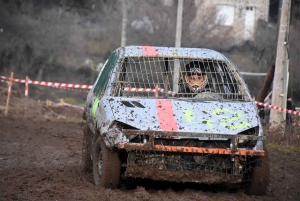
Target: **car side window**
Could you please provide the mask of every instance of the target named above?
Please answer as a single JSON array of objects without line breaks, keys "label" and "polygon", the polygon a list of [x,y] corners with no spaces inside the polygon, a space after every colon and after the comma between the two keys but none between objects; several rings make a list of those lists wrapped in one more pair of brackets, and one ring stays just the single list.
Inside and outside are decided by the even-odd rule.
[{"label": "car side window", "polygon": [[96,85],[93,92],[98,97],[100,96],[103,91],[106,87],[107,84],[110,77],[111,72],[115,65],[118,59],[118,56],[116,52],[113,52],[109,58],[104,66]]}]

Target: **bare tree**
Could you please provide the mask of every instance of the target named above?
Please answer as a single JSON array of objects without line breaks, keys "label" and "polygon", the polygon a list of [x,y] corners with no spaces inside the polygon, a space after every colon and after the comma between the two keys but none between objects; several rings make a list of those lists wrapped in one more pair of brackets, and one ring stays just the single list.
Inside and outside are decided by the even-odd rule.
[{"label": "bare tree", "polygon": [[137,45],[145,45],[168,46],[174,46],[175,36],[176,14],[176,8],[174,4],[167,6],[163,6],[159,1],[155,2],[143,1],[131,1],[128,5],[129,13],[128,18],[129,26],[127,30],[128,31],[127,35],[128,35],[127,43]]},{"label": "bare tree", "polygon": [[[0,65],[9,71],[15,69],[19,73],[25,73],[35,79],[41,79],[43,76],[43,70],[55,63],[61,63],[67,66],[79,67],[86,59],[91,57],[98,62],[103,62],[113,49],[119,45],[114,36],[120,30],[119,21],[120,18],[118,1],[98,1],[97,4],[87,2],[83,4],[77,1],[61,1],[61,5],[42,5],[38,1],[32,0],[25,3],[13,1],[3,2],[0,3],[0,27],[2,31],[0,39],[5,38],[1,43],[0,51],[2,52],[0,59]],[[69,7],[73,5],[82,6],[79,8]],[[108,24],[113,26],[107,26]]]},{"label": "bare tree", "polygon": [[218,18],[218,10],[216,6],[203,1],[199,1],[201,2],[197,4],[197,16],[190,24],[190,39],[187,44],[188,46],[205,47],[219,50],[231,48],[234,44],[233,26],[225,26],[222,18]]},{"label": "bare tree", "polygon": [[[130,38],[128,40],[130,44],[156,45],[161,46],[174,46],[175,36],[176,20],[177,4],[173,3],[170,5],[164,5],[159,1],[152,2],[146,1],[135,1],[131,5],[130,23],[131,27],[128,30]],[[220,25],[220,21],[216,20],[216,8],[212,6],[205,9],[201,8],[205,3],[201,2],[195,5],[195,1],[184,1],[183,21],[182,40],[182,46],[189,47],[204,47],[220,49],[233,44],[233,40],[232,27],[224,26]],[[205,10],[205,14],[199,14],[198,10]]]}]

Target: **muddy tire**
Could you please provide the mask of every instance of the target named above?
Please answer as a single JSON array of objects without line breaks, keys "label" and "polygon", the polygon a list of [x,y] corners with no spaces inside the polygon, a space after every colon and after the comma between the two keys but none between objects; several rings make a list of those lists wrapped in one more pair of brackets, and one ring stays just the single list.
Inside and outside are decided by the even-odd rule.
[{"label": "muddy tire", "polygon": [[267,147],[268,146],[264,145],[265,155],[264,157],[257,158],[257,159],[252,170],[251,180],[249,184],[247,185],[245,189],[245,193],[249,195],[265,195],[266,193],[269,182],[269,178],[270,174],[269,169],[269,156],[268,152]]},{"label": "muddy tire", "polygon": [[85,173],[91,173],[93,165],[91,157],[92,151],[92,133],[88,127],[89,126],[85,125],[84,130],[83,140],[82,155],[82,171]]},{"label": "muddy tire", "polygon": [[106,147],[105,144],[101,138],[99,136],[95,144],[93,152],[93,171],[94,185],[113,189],[117,188],[120,180],[121,166],[121,160],[120,160],[118,152],[116,151],[111,150]]}]

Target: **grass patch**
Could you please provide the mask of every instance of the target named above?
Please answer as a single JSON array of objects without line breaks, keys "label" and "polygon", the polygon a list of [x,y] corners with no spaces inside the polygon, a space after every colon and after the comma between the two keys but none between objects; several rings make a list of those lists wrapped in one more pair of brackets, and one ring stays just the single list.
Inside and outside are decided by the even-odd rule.
[{"label": "grass patch", "polygon": [[277,150],[281,151],[285,153],[298,152],[300,152],[300,146],[288,145],[280,145],[276,143],[267,143],[268,150],[270,151]]},{"label": "grass patch", "polygon": [[72,105],[83,106],[84,106],[85,102],[84,100],[80,101],[77,101],[77,100],[73,98],[67,97],[68,98],[63,98],[63,100],[64,102]]},{"label": "grass patch", "polygon": [[66,118],[65,121],[71,123],[83,123],[83,122],[82,118]]},{"label": "grass patch", "polygon": [[295,125],[293,126],[282,126],[275,130],[270,129],[269,127],[265,127],[265,134],[267,138],[268,146],[271,150],[273,148],[276,149],[281,149],[284,151],[295,151],[299,152],[300,150],[300,127],[299,125]]}]

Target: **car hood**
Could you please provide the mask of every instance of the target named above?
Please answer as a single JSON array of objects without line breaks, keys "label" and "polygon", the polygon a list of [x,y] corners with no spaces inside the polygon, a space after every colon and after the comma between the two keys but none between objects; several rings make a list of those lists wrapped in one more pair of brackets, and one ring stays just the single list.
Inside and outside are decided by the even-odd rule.
[{"label": "car hood", "polygon": [[256,106],[254,102],[229,102],[192,100],[170,99],[145,99],[112,97],[108,100],[109,104],[112,111],[114,120],[121,122],[141,130],[177,132],[185,133],[186,132],[214,134],[229,134],[233,135],[254,127],[259,126],[259,119],[256,110]]}]

